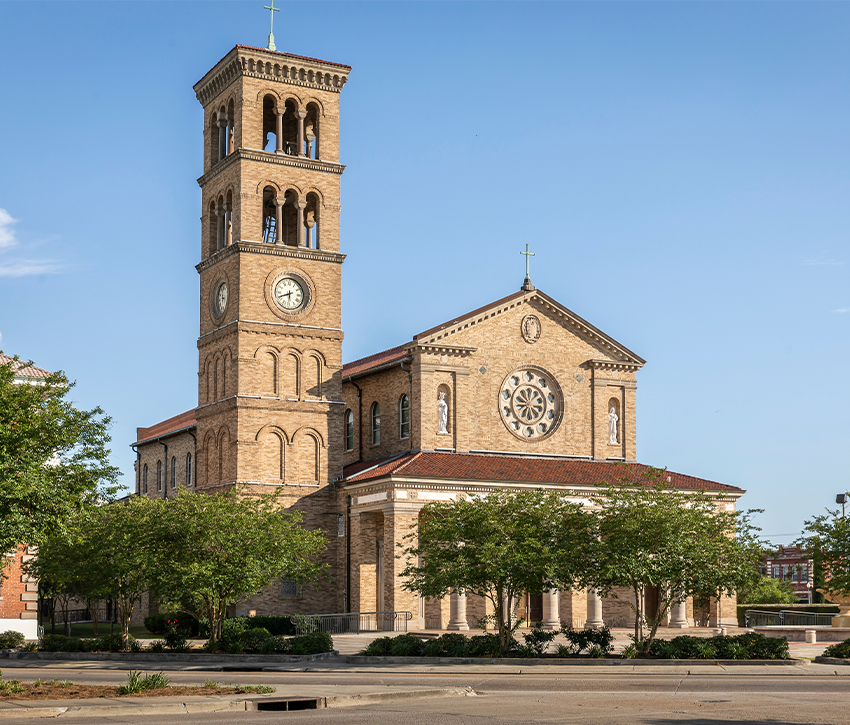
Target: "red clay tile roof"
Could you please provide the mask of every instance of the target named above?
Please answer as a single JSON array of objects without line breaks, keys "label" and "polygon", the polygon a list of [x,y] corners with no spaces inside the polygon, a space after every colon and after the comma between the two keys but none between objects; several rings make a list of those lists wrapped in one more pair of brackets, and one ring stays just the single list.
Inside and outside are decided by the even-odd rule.
[{"label": "red clay tile roof", "polygon": [[399,346],[360,359],[346,364],[343,367],[342,375],[343,379],[354,376],[358,376],[378,368],[396,363],[410,357],[409,354],[403,346]]},{"label": "red clay tile roof", "polygon": [[136,443],[140,443],[184,429],[196,426],[195,410],[193,409],[146,428],[137,428],[137,439]]},{"label": "red clay tile roof", "polygon": [[499,306],[527,293],[523,289],[519,291],[460,316],[442,324],[420,333],[414,336],[414,340],[421,338],[426,337],[443,329],[454,325],[465,319],[473,317],[490,308]]},{"label": "red clay tile roof", "polygon": [[28,365],[24,362],[19,360],[15,361],[13,357],[0,353],[0,365],[11,365],[15,373],[15,377],[34,378],[46,378],[52,374],[48,371],[32,365]]},{"label": "red clay tile roof", "polygon": [[[356,483],[391,476],[552,484],[577,485],[598,485],[606,483],[645,483],[644,473],[651,467],[643,464],[621,465],[613,462],[552,458],[536,458],[495,454],[471,454],[419,451],[383,460],[353,464],[344,468],[344,483]],[[678,489],[701,489],[744,493],[741,488],[668,471],[661,478],[668,479],[671,486]]]}]

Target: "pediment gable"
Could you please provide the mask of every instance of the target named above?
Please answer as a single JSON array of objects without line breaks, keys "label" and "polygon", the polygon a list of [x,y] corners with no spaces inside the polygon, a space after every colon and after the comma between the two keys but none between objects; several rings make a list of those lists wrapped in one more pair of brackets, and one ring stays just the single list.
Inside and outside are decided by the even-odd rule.
[{"label": "pediment gable", "polygon": [[629,349],[538,289],[520,291],[418,334],[406,347],[456,350],[461,353],[473,349],[463,344],[464,331],[525,306],[541,307],[565,328],[589,340],[610,357],[589,360],[591,367],[602,369],[613,369],[634,371],[645,365],[645,360]]}]

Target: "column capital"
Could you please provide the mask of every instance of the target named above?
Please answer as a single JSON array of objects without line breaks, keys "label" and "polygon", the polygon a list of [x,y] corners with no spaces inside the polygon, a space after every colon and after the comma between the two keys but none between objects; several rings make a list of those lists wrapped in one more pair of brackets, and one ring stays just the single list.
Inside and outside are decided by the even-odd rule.
[{"label": "column capital", "polygon": [[295,114],[297,118],[301,119],[305,119],[307,115],[307,114],[306,110],[302,109],[298,109],[300,110],[296,110]]}]

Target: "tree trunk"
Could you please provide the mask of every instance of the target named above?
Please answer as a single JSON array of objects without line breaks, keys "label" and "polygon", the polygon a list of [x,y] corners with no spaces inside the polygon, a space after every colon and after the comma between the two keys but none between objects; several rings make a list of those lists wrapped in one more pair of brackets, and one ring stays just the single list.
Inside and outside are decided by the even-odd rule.
[{"label": "tree trunk", "polygon": [[99,636],[99,630],[98,609],[97,605],[99,601],[95,601],[94,604],[95,605],[92,609],[91,605],[89,605],[92,613],[93,629],[93,633],[95,637]]}]

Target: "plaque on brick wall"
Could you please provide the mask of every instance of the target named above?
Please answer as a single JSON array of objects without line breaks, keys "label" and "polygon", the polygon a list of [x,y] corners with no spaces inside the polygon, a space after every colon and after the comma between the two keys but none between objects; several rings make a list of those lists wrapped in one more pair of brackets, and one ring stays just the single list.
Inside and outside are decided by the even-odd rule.
[{"label": "plaque on brick wall", "polygon": [[521,333],[523,338],[527,343],[532,344],[536,342],[540,338],[542,330],[541,322],[537,316],[533,314],[524,316],[521,322]]},{"label": "plaque on brick wall", "polygon": [[297,581],[293,579],[282,579],[281,582],[281,596],[297,596]]}]

